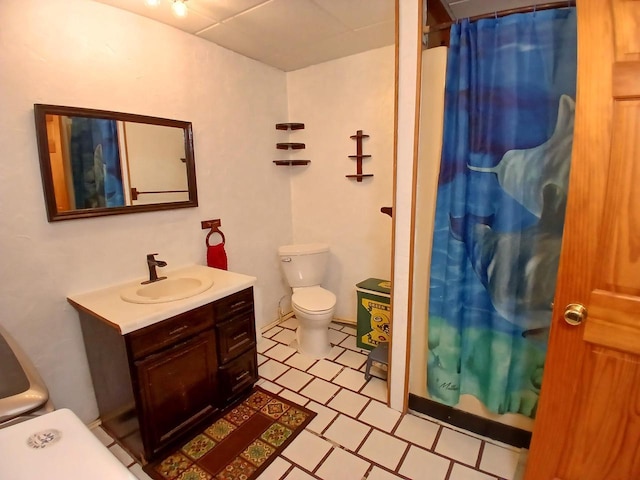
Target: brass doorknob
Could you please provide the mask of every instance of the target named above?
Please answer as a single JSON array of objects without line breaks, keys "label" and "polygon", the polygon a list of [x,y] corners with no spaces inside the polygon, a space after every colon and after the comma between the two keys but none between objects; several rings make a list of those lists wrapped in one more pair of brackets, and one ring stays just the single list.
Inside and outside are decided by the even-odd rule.
[{"label": "brass doorknob", "polygon": [[582,323],[582,322],[587,316],[587,310],[584,305],[575,303],[571,303],[565,308],[564,317],[565,320],[569,325],[576,326]]}]

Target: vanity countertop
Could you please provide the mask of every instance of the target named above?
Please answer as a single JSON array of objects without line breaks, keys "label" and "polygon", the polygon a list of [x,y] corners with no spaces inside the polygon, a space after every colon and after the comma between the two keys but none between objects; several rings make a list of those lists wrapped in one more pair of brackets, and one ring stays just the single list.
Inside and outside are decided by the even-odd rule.
[{"label": "vanity countertop", "polygon": [[170,278],[174,276],[206,275],[213,280],[213,285],[207,290],[191,297],[170,302],[145,304],[129,303],[121,298],[122,291],[140,284],[144,279],[129,282],[94,291],[68,296],[67,301],[79,310],[86,312],[107,322],[120,331],[124,335],[166,319],[212,302],[237,292],[253,286],[257,279],[251,276],[198,265],[194,265],[167,271],[163,270],[162,274]]}]

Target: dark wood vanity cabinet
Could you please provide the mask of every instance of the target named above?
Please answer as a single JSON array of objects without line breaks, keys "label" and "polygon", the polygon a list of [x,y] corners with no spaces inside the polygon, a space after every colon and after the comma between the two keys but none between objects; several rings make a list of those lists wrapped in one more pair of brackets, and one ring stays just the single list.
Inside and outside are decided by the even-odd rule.
[{"label": "dark wood vanity cabinet", "polygon": [[82,328],[97,401],[103,426],[133,455],[144,462],[149,461],[184,439],[186,435],[213,418],[227,406],[239,399],[251,388],[257,379],[256,339],[253,289],[249,288],[214,302],[122,336],[114,327],[84,312],[80,314]]}]

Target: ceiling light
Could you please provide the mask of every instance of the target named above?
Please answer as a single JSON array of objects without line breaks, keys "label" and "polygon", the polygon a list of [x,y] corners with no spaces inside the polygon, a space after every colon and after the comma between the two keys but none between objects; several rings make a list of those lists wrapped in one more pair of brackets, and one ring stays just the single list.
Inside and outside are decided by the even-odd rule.
[{"label": "ceiling light", "polygon": [[173,14],[177,17],[182,18],[187,16],[188,10],[186,4],[186,0],[173,0],[172,8]]},{"label": "ceiling light", "polygon": [[161,0],[144,0],[144,3],[148,6],[153,8],[157,7],[160,3]]}]

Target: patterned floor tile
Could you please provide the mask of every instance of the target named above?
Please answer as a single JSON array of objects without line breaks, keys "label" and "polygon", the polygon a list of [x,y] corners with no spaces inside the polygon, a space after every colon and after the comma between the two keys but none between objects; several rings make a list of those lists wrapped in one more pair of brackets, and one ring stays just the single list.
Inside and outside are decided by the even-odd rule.
[{"label": "patterned floor tile", "polygon": [[273,447],[266,443],[260,440],[256,440],[250,444],[241,454],[242,457],[256,467],[260,467],[275,451]]},{"label": "patterned floor tile", "polygon": [[192,459],[196,460],[200,458],[214,447],[216,443],[210,438],[204,434],[198,435],[182,447],[182,452]]},{"label": "patterned floor tile", "polygon": [[236,458],[233,462],[226,466],[221,472],[216,475],[215,480],[244,480],[250,476],[257,469],[253,465],[246,461],[240,458]]},{"label": "patterned floor tile", "polygon": [[253,409],[244,405],[240,405],[226,414],[224,418],[237,426],[241,425],[257,412]]},{"label": "patterned floor tile", "polygon": [[205,430],[206,434],[215,440],[219,442],[231,433],[236,427],[235,425],[228,421],[223,418],[221,418],[212,425]]},{"label": "patterned floor tile", "polygon": [[281,446],[291,435],[293,433],[291,429],[283,425],[278,423],[274,423],[262,434],[260,438],[266,442],[276,447]]},{"label": "patterned floor tile", "polygon": [[156,467],[156,471],[165,478],[169,479],[174,478],[179,474],[191,466],[193,462],[184,455],[180,454],[174,454],[164,460],[161,464]]},{"label": "patterned floor tile", "polygon": [[260,411],[265,414],[272,418],[277,419],[281,417],[290,407],[289,405],[282,402],[276,399],[273,399],[263,407]]},{"label": "patterned floor tile", "polygon": [[295,428],[303,424],[307,420],[308,416],[306,413],[294,407],[292,407],[285,411],[279,419],[281,423],[291,428]]}]

